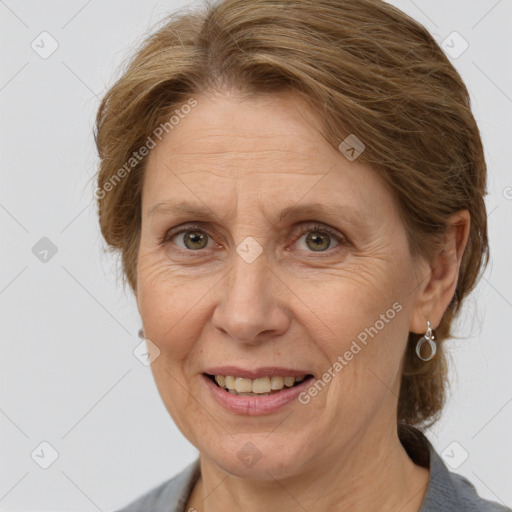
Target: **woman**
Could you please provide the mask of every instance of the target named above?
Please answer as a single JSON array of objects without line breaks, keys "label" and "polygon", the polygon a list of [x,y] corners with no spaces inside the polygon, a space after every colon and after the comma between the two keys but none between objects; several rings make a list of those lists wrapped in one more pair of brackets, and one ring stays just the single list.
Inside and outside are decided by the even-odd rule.
[{"label": "woman", "polygon": [[379,0],[226,0],[201,12],[174,17],[145,42],[122,77],[104,97],[97,117],[96,140],[101,161],[96,192],[102,234],[111,247],[120,251],[125,276],[136,296],[153,375],[164,404],[181,431],[200,452],[199,460],[134,502],[123,511],[364,511],[510,510],[480,497],[467,479],[449,471],[421,430],[436,421],[443,407],[446,366],[442,343],[450,336],[452,322],[488,260],[488,246],[485,204],[486,170],[482,145],[463,81],[426,30],[397,9]]}]

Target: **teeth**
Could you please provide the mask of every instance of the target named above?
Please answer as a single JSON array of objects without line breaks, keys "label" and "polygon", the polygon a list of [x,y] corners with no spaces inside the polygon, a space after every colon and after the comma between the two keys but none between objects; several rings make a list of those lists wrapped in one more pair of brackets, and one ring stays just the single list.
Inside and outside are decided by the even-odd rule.
[{"label": "teeth", "polygon": [[249,379],[241,378],[239,377],[235,379],[235,388],[238,394],[239,393],[247,393],[252,391],[252,381]]},{"label": "teeth", "polygon": [[271,382],[269,377],[266,377],[262,378],[258,378],[253,380],[252,383],[252,392],[255,393],[269,393],[271,390]]},{"label": "teeth", "polygon": [[215,380],[220,387],[227,389],[230,393],[234,394],[250,396],[256,394],[263,396],[279,391],[285,387],[290,388],[296,383],[302,382],[306,377],[306,375],[297,377],[287,376],[280,376],[264,377],[255,379],[251,379],[231,376],[216,375]]},{"label": "teeth", "polygon": [[284,377],[284,385],[288,387],[292,387],[294,385],[295,381],[295,377]]},{"label": "teeth", "polygon": [[274,390],[279,390],[283,388],[284,386],[284,378],[279,376],[273,376],[271,379],[271,389]]}]

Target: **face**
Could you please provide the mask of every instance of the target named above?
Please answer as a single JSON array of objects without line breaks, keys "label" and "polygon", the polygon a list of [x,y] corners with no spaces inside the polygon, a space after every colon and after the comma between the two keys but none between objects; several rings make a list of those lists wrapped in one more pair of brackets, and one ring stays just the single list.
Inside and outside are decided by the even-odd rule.
[{"label": "face", "polygon": [[[400,377],[400,366],[408,335],[418,279],[414,261],[408,249],[406,233],[392,192],[373,170],[333,149],[320,135],[315,115],[300,98],[287,92],[242,100],[232,95],[196,96],[197,104],[149,154],[143,190],[141,239],[138,257],[137,301],[146,337],[161,351],[151,367],[162,400],[179,428],[204,457],[230,473],[264,479],[290,476],[303,470],[333,464],[364,435],[387,436],[396,430],[396,408]],[[239,379],[218,379],[223,386],[236,384],[235,391],[269,391],[268,386],[279,388],[260,396],[238,395],[218,386],[208,374]],[[309,376],[300,382],[278,378]]]}]

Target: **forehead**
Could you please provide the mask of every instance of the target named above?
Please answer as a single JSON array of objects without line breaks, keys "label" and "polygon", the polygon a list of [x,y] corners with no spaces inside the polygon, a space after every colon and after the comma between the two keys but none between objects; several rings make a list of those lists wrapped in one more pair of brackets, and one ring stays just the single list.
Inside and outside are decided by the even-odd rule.
[{"label": "forehead", "polygon": [[152,152],[149,159],[161,155],[177,157],[184,161],[202,157],[218,160],[222,159],[227,163],[238,155],[247,159],[253,154],[255,158],[290,159],[295,155],[298,164],[313,153],[318,153],[318,144],[322,143],[322,152],[329,150],[336,154],[336,150],[327,144],[320,134],[321,124],[316,114],[306,102],[296,94],[279,92],[246,98],[234,95],[196,96],[197,105],[174,126]]},{"label": "forehead", "polygon": [[162,140],[151,152],[147,162],[142,205],[146,214],[160,203],[171,203],[186,199],[188,203],[206,203],[230,215],[244,203],[260,209],[262,204],[270,205],[269,210],[283,210],[300,201],[309,203],[338,202],[340,207],[370,204],[371,195],[382,197],[390,194],[385,184],[373,170],[355,161],[349,161],[322,137],[320,119],[309,105],[296,95],[288,93],[277,93],[243,99],[235,96],[196,97],[197,104]]}]

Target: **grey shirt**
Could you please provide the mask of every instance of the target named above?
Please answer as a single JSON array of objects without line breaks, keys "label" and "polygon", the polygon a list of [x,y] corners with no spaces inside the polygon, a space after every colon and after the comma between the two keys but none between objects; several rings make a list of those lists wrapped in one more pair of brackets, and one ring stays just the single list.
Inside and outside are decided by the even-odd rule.
[{"label": "grey shirt", "polygon": [[[512,512],[512,509],[493,501],[485,500],[478,495],[474,486],[464,477],[449,470],[428,439],[420,430],[410,426],[400,426],[398,433],[401,442],[408,454],[415,463],[421,466],[430,468],[430,476],[426,494],[419,512]],[[185,508],[190,494],[200,475],[199,458],[182,470],[179,474],[157,486],[117,512],[187,512]]]}]

